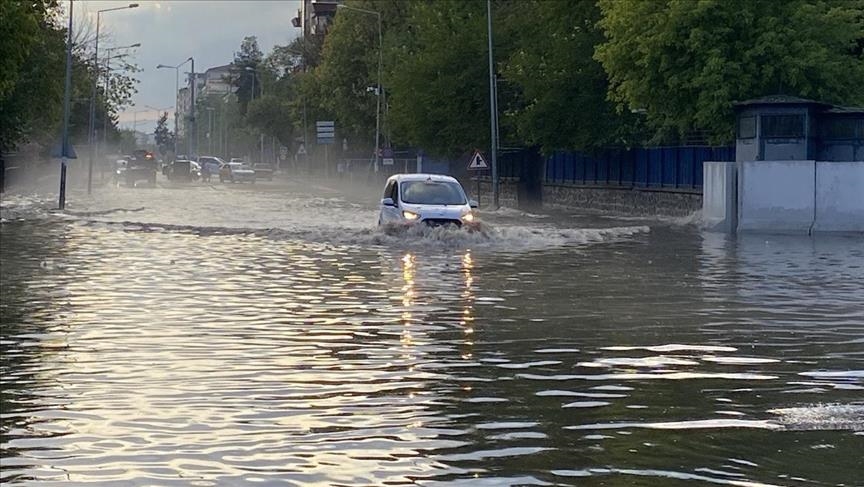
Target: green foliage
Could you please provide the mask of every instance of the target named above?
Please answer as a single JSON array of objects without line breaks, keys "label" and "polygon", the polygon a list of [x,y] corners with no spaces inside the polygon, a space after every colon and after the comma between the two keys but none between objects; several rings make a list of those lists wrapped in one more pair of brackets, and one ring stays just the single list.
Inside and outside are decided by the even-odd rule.
[{"label": "green foliage", "polygon": [[489,146],[489,94],[485,2],[465,2],[454,0],[442,0],[434,2],[415,1],[409,4],[407,23],[410,28],[388,40],[390,49],[386,59],[395,61],[387,65],[387,80],[390,88],[388,122],[396,141],[421,147],[430,154],[455,156],[476,147],[484,148]]},{"label": "green foliage", "polygon": [[[331,113],[335,119],[340,136],[347,137],[357,144],[371,148],[374,138],[377,103],[376,90],[378,82],[379,50],[378,21],[375,15],[345,8],[340,10],[324,42],[320,64],[315,70],[315,79],[319,86],[320,96],[315,97],[323,112]],[[398,6],[393,0],[381,1],[362,1],[346,2],[347,6],[382,13],[382,24]]]},{"label": "green foliage", "polygon": [[154,136],[156,144],[160,152],[164,154],[170,149],[172,149],[174,144],[174,135],[168,128],[168,113],[164,111],[157,121],[156,127],[154,131]]},{"label": "green foliage", "polygon": [[[49,147],[57,143],[61,123],[66,59],[66,29],[58,23],[59,11],[57,2],[53,0],[19,1],[0,1],[0,114],[0,151],[9,151],[23,140],[31,140]],[[86,142],[89,125],[90,102],[93,79],[98,76],[100,85],[96,100],[96,126],[100,131],[105,123],[114,131],[118,111],[130,102],[137,81],[133,76],[137,68],[121,59],[119,69],[106,70],[109,66],[104,60],[98,73],[83,40],[73,46],[72,89],[70,100],[70,138],[77,143]],[[106,75],[109,88],[106,92],[103,86]]]},{"label": "green foliage", "polygon": [[519,3],[518,10],[504,20],[507,36],[520,39],[510,56],[503,64],[502,70],[505,80],[517,86],[522,99],[502,113],[502,118],[515,124],[518,140],[550,150],[555,149],[585,150],[611,144],[632,144],[636,130],[634,117],[629,113],[617,114],[614,105],[607,100],[607,78],[602,66],[592,58],[595,47],[604,39],[596,24],[600,18],[600,11],[594,0],[532,0]]},{"label": "green foliage", "polygon": [[259,96],[261,91],[261,85],[258,71],[263,59],[263,54],[258,45],[257,36],[246,36],[242,42],[239,51],[235,53],[233,64],[232,84],[236,89],[236,94],[241,107],[241,111],[245,113],[248,105],[251,100]]},{"label": "green foliage", "polygon": [[63,106],[57,100],[62,100],[65,53],[64,31],[55,25],[55,17],[51,9],[57,5],[52,1],[2,1],[0,5],[0,115],[0,151],[12,150],[21,139],[28,135],[32,138],[50,133],[56,124]]},{"label": "green foliage", "polygon": [[603,16],[599,23],[608,39],[597,49],[596,58],[602,63],[611,81],[610,97],[623,109],[644,109],[658,139],[683,135],[695,130],[708,130],[715,142],[732,140],[734,126],[732,102],[777,93],[842,104],[864,103],[864,62],[859,49],[864,27],[864,1],[855,0],[598,0]]}]

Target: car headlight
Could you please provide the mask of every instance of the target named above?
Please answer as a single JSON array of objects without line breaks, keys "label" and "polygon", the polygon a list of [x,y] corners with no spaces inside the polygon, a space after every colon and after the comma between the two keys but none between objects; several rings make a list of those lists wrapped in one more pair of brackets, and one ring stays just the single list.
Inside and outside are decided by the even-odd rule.
[{"label": "car headlight", "polygon": [[462,216],[462,220],[465,222],[472,223],[475,221],[475,216],[473,213],[469,212]]},{"label": "car headlight", "polygon": [[420,218],[420,215],[411,211],[405,211],[402,212],[403,217],[407,220],[410,221],[416,220]]}]

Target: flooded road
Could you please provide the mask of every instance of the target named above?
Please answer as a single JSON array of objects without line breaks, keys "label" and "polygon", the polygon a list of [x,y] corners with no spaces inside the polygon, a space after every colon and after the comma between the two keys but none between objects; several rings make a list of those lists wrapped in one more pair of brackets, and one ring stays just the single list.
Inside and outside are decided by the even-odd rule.
[{"label": "flooded road", "polygon": [[343,194],[320,182],[247,186],[224,185],[104,190],[91,200],[77,194],[66,213],[49,212],[38,197],[5,197],[2,237],[0,376],[1,481],[34,485],[488,485],[673,486],[682,485],[787,486],[864,485],[864,243],[860,238],[753,236],[730,239],[678,221],[625,220],[586,215],[534,215],[506,209],[487,216],[484,231],[470,234],[444,229],[406,234],[376,230],[375,195]]}]

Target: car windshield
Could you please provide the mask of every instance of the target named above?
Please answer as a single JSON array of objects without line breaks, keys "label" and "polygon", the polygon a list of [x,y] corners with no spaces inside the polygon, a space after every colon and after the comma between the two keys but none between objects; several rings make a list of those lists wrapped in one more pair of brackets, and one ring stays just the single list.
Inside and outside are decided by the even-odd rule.
[{"label": "car windshield", "polygon": [[424,181],[409,181],[401,183],[402,201],[406,203],[413,204],[444,205],[461,205],[466,203],[465,195],[461,187],[458,183],[450,181],[435,181],[428,180]]}]

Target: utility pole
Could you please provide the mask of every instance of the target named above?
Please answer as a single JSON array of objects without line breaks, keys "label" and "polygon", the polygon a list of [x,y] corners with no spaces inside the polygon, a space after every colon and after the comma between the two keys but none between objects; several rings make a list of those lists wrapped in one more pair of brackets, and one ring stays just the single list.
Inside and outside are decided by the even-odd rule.
[{"label": "utility pole", "polygon": [[492,27],[491,0],[487,0],[488,45],[489,82],[490,98],[490,125],[492,181],[493,205],[495,209],[499,208],[499,188],[497,158],[497,99],[495,74],[493,56],[493,42]]},{"label": "utility pole", "polygon": [[70,113],[70,109],[72,62],[73,1],[69,0],[69,15],[67,39],[66,67],[65,76],[63,111],[63,129],[61,139],[61,167],[59,197],[59,210],[65,210],[67,160],[69,119]]},{"label": "utility pole", "polygon": [[87,193],[91,195],[92,189],[92,175],[97,139],[95,135],[95,110],[97,90],[97,85],[99,74],[98,46],[99,42],[101,13],[125,9],[138,8],[138,3],[133,3],[126,6],[99,10],[97,15],[95,45],[93,58],[94,68],[94,74],[92,84],[90,104],[89,123],[88,138],[90,153],[88,168]]},{"label": "utility pole", "polygon": [[377,16],[377,20],[379,47],[377,82],[376,90],[375,91],[377,100],[376,113],[376,128],[374,158],[374,172],[378,173],[380,157],[379,151],[380,147],[380,125],[381,105],[383,93],[382,83],[383,47],[382,22],[381,12],[369,10],[338,3],[337,8],[341,8]]},{"label": "utility pole", "polygon": [[197,82],[195,71],[195,65],[194,58],[190,56],[189,61],[191,61],[191,75],[190,94],[191,98],[190,103],[190,110],[189,123],[190,127],[189,134],[187,138],[187,145],[189,149],[189,153],[188,157],[192,157],[196,156],[197,146],[193,145],[196,141],[197,133],[197,125],[195,117],[196,107],[196,101],[195,90]]}]

